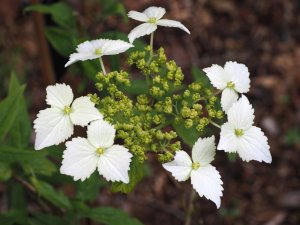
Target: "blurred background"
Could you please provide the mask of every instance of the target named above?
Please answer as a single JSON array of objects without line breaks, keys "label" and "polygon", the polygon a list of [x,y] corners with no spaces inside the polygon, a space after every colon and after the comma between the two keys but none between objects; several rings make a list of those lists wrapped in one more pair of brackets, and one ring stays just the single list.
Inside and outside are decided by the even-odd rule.
[{"label": "blurred background", "polygon": [[[214,204],[204,198],[196,198],[192,224],[234,224],[295,225],[300,224],[300,57],[300,1],[296,0],[162,0],[108,0],[66,0],[63,7],[53,8],[45,7],[25,8],[32,4],[41,3],[50,5],[59,1],[0,0],[0,97],[5,98],[10,74],[14,71],[22,83],[26,83],[25,93],[31,119],[35,119],[37,112],[45,107],[45,87],[56,82],[64,82],[70,84],[79,95],[94,91],[93,86],[94,77],[97,71],[97,66],[90,62],[84,63],[65,69],[64,66],[70,53],[74,52],[77,44],[84,40],[106,37],[125,39],[127,33],[139,23],[135,21],[129,21],[126,15],[129,10],[142,11],[150,5],[165,7],[167,11],[166,18],[180,21],[190,29],[191,36],[178,29],[160,27],[155,34],[154,47],[164,46],[169,59],[174,59],[183,70],[187,81],[191,81],[193,72],[215,64],[223,65],[230,60],[246,64],[249,68],[251,79],[251,89],[248,95],[255,109],[256,124],[262,128],[269,140],[273,161],[271,165],[257,162],[244,163],[240,159],[229,160],[223,152],[218,152],[213,163],[220,171],[224,185],[221,207],[218,211]],[[161,166],[156,160],[149,158],[151,166],[147,176],[138,184],[133,192],[127,195],[111,193],[109,189],[101,188],[97,199],[92,203],[96,206],[112,206],[121,208],[147,225],[179,225],[184,223],[184,214],[190,190],[190,183],[177,183]],[[6,212],[6,185],[0,183],[0,212]],[[122,60],[110,57],[106,62],[108,70],[117,69],[123,65]],[[137,43],[141,48],[150,40],[145,36]],[[70,195],[70,188],[63,187],[64,192]],[[29,204],[34,208],[34,201]],[[93,222],[82,224],[99,224]],[[44,13],[39,15],[36,11]]]}]

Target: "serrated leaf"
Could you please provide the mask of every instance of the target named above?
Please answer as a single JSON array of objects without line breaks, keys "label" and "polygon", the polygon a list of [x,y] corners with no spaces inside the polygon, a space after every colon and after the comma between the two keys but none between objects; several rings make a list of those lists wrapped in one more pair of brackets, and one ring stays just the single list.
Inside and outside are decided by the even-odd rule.
[{"label": "serrated leaf", "polygon": [[20,164],[27,173],[31,173],[31,170],[38,174],[49,175],[56,171],[56,166],[50,161],[46,158],[47,152],[45,151],[40,151],[38,152],[31,149],[25,149],[4,145],[0,145],[0,162],[11,163],[16,163]]},{"label": "serrated leaf", "polygon": [[21,99],[24,91],[25,87],[24,85],[20,86],[16,84],[17,80],[14,75],[12,75],[10,81],[9,88],[10,86],[8,95],[4,100],[0,102],[0,141],[3,140],[6,135],[10,130],[14,123],[17,117],[17,116],[20,106]]},{"label": "serrated leaf", "polygon": [[66,4],[62,2],[58,2],[60,3],[55,3],[50,5],[40,4],[36,4],[29,6],[25,8],[25,12],[34,11],[46,14],[50,14],[54,22],[55,22],[59,25],[65,28],[75,28],[76,26],[76,19],[74,15],[73,10]]},{"label": "serrated leaf", "polygon": [[212,86],[209,79],[204,72],[200,69],[196,67],[193,67],[192,70],[192,76],[194,81],[197,82],[201,82],[201,83],[204,87],[208,88],[212,87]]},{"label": "serrated leaf", "polygon": [[38,192],[40,196],[41,196],[46,199],[54,205],[60,208],[65,209],[69,209],[71,208],[71,204],[67,196],[62,193],[63,192],[57,191],[49,184],[43,181],[41,181],[35,178],[35,177],[31,177],[31,182]]},{"label": "serrated leaf", "polygon": [[172,125],[176,132],[179,136],[184,142],[186,144],[190,147],[192,147],[197,140],[199,138],[200,134],[195,127],[187,128],[185,127],[183,123],[178,123],[178,124],[174,122]]},{"label": "serrated leaf", "polygon": [[94,173],[91,177],[83,182],[78,182],[77,185],[77,190],[76,197],[81,200],[86,201],[91,201],[95,199],[96,199],[97,196],[101,187],[104,185],[103,180],[104,179],[100,179],[98,174]]},{"label": "serrated leaf", "polygon": [[62,28],[56,27],[46,27],[45,32],[45,34],[47,38],[55,50],[62,55],[66,57],[68,57],[72,52],[73,54],[75,47],[76,49],[76,38],[77,34],[73,32],[73,33],[69,31]]},{"label": "serrated leaf", "polygon": [[12,171],[8,163],[0,162],[0,182],[3,182],[9,180],[11,176],[12,172]]},{"label": "serrated leaf", "polygon": [[139,220],[129,217],[128,214],[118,209],[109,207],[91,208],[88,207],[82,204],[81,204],[79,208],[80,212],[84,218],[85,217],[89,218],[92,220],[102,223],[106,225],[143,225]]},{"label": "serrated leaf", "polygon": [[130,165],[129,178],[130,182],[127,184],[120,182],[114,182],[112,185],[112,191],[116,192],[120,192],[127,193],[131,192],[139,181],[143,178],[144,174],[144,171],[143,164],[138,161],[137,157],[133,157],[132,161]]},{"label": "serrated leaf", "polygon": [[123,86],[119,87],[121,91],[125,92],[129,94],[147,94],[149,88],[145,80],[140,80],[134,79],[132,80],[131,81],[131,85],[129,86]]}]

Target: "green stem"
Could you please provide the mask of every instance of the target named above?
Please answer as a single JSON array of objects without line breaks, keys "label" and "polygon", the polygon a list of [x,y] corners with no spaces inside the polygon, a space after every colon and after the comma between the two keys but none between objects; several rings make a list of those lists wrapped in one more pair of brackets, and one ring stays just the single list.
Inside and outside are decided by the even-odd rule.
[{"label": "green stem", "polygon": [[213,95],[214,96],[216,96],[220,94],[221,92],[222,94],[222,90],[220,90],[216,91]]},{"label": "green stem", "polygon": [[192,213],[194,209],[194,201],[196,196],[196,192],[192,189],[190,196],[190,197],[187,210],[186,214],[185,221],[184,225],[191,225],[192,219]]},{"label": "green stem", "polygon": [[154,33],[155,32],[151,33],[150,40],[150,54],[149,58],[147,62],[147,65],[149,65],[153,57],[153,43],[154,37]]},{"label": "green stem", "polygon": [[171,121],[164,123],[159,125],[155,127],[152,128],[154,129],[158,129],[156,130],[161,129],[171,124]]},{"label": "green stem", "polygon": [[107,74],[105,68],[102,58],[100,57],[99,59],[102,71],[105,76]]},{"label": "green stem", "polygon": [[220,129],[221,129],[221,126],[211,120],[209,122],[216,127]]}]

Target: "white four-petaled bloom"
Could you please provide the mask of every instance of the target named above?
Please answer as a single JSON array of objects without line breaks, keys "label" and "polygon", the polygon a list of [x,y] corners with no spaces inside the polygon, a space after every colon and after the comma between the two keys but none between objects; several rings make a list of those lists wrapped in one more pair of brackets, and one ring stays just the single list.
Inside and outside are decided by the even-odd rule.
[{"label": "white four-petaled bloom", "polygon": [[250,86],[250,82],[248,68],[243,64],[235,62],[230,61],[225,64],[224,68],[218,65],[213,65],[210,67],[203,69],[207,75],[210,81],[215,88],[222,90],[221,103],[223,110],[227,112],[234,102],[238,101],[238,93],[248,93]]},{"label": "white four-petaled bloom", "polygon": [[176,27],[181,29],[190,34],[190,31],[181,23],[177,21],[166,19],[161,19],[167,11],[164,8],[160,7],[153,7],[153,6],[148,8],[141,13],[136,11],[130,11],[128,14],[129,17],[136,20],[140,21],[144,23],[136,27],[130,32],[128,36],[130,43],[132,43],[135,39],[145,35],[148,35],[152,33],[156,30],[158,25],[160,26],[171,27]]},{"label": "white four-petaled bloom", "polygon": [[218,146],[218,150],[223,150],[227,152],[237,152],[241,158],[245,161],[255,160],[261,162],[271,163],[272,159],[269,149],[270,148],[266,137],[259,127],[253,126],[254,118],[254,111],[251,105],[246,97],[244,95],[235,103],[231,107],[228,112],[228,122],[222,125],[221,129],[220,140]]},{"label": "white four-petaled bloom", "polygon": [[210,164],[214,158],[216,149],[215,144],[215,140],[214,136],[207,138],[199,138],[192,148],[192,160],[190,157],[185,151],[177,151],[173,161],[163,164],[163,166],[166,170],[170,171],[176,180],[181,181],[185,181],[191,177],[191,182],[194,188],[198,193],[201,197],[204,196],[208,199],[212,200],[219,209],[220,205],[220,197],[222,196],[223,184],[219,173],[214,166]]},{"label": "white four-petaled bloom", "polygon": [[62,174],[73,176],[75,180],[84,180],[87,178],[98,168],[98,172],[109,181],[121,181],[125,183],[129,183],[129,178],[128,173],[130,166],[132,155],[126,148],[120,145],[114,145],[115,131],[114,127],[104,120],[98,120],[93,122],[88,126],[87,135],[87,139],[79,137],[74,138],[70,141],[66,142],[66,150],[64,151],[62,165],[60,170]]},{"label": "white four-petaled bloom", "polygon": [[78,61],[92,60],[93,59],[99,58],[105,55],[115,55],[126,51],[130,48],[134,46],[133,45],[124,41],[120,40],[98,39],[97,40],[87,41],[84,42],[78,45],[77,49],[77,52],[70,55],[69,61],[65,64],[65,68],[66,67]]},{"label": "white four-petaled bloom", "polygon": [[46,101],[51,107],[46,109],[39,112],[35,121],[34,122],[34,128],[36,133],[35,148],[37,150],[53,145],[56,145],[64,141],[70,137],[73,133],[74,125],[86,126],[90,122],[94,120],[102,119],[103,117],[100,113],[95,107],[93,102],[91,102],[88,96],[76,98],[71,106],[73,99],[73,94],[72,90],[69,85],[61,84],[57,84],[52,86],[48,86],[46,89],[47,94]]}]

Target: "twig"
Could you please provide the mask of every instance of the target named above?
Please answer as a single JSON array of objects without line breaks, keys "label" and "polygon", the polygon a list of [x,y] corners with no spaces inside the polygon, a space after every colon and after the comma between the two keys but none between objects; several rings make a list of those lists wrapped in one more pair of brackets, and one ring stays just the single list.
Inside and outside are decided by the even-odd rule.
[{"label": "twig", "polygon": [[37,192],[36,190],[31,184],[24,180],[20,177],[14,174],[13,173],[13,178],[16,180],[26,188],[33,193],[36,194]]},{"label": "twig", "polygon": [[221,126],[211,120],[209,122],[216,127],[220,129],[221,129]]}]

